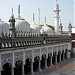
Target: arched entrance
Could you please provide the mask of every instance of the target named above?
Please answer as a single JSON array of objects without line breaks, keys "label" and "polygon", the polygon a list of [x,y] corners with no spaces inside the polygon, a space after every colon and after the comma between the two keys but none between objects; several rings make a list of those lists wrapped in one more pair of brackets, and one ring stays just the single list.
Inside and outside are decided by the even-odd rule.
[{"label": "arched entrance", "polygon": [[61,59],[63,62],[64,58],[63,59],[64,56],[64,50],[63,50],[61,55]]},{"label": "arched entrance", "polygon": [[54,52],[53,55],[52,60],[52,64],[55,65],[56,56],[56,52]]},{"label": "arched entrance", "polygon": [[2,70],[1,75],[11,75],[11,69],[12,67],[10,63],[5,63],[3,66],[3,72]]},{"label": "arched entrance", "polygon": [[24,70],[25,74],[30,74],[31,72],[31,64],[32,60],[33,59],[29,58],[27,59],[26,60],[26,65],[25,63]]},{"label": "arched entrance", "polygon": [[60,58],[61,52],[59,50],[57,57],[57,62],[59,63],[61,58],[61,56]]},{"label": "arched entrance", "polygon": [[65,59],[67,59],[67,52],[68,52],[66,48],[65,55]]},{"label": "arched entrance", "polygon": [[39,71],[39,56],[38,56],[34,58],[33,69],[34,73],[35,72]]},{"label": "arched entrance", "polygon": [[22,75],[22,68],[23,62],[21,60],[17,60],[19,61],[16,61],[14,71],[14,75]]},{"label": "arched entrance", "polygon": [[48,68],[51,64],[51,58],[52,54],[50,53],[48,54],[47,63]]},{"label": "arched entrance", "polygon": [[41,65],[41,69],[45,69],[46,68],[45,65],[46,55],[44,53],[42,56]]}]

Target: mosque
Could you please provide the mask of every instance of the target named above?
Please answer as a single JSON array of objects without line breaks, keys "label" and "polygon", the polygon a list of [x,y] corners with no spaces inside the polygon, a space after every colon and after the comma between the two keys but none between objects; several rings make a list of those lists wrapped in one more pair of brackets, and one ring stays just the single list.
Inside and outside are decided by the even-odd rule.
[{"label": "mosque", "polygon": [[20,4],[18,7],[18,16],[19,17],[15,18],[13,12],[13,8],[12,10],[12,14],[9,20],[9,24],[6,23],[0,19],[0,75],[25,75],[32,74],[32,75],[37,72],[41,71],[50,67],[50,65],[54,65],[61,62],[71,58],[72,52],[72,44],[71,46],[72,40],[71,36],[72,28],[71,22],[70,24],[69,22],[68,28],[69,30],[64,32],[62,28],[63,28],[62,23],[59,24],[59,17],[60,19],[59,13],[60,11],[58,2],[56,0],[56,3],[54,5],[54,14],[55,26],[48,25],[46,22],[46,16],[45,19],[45,23],[44,25],[36,24],[35,21],[35,17],[33,12],[33,22],[34,23],[30,24],[23,18],[21,18],[20,13]]}]

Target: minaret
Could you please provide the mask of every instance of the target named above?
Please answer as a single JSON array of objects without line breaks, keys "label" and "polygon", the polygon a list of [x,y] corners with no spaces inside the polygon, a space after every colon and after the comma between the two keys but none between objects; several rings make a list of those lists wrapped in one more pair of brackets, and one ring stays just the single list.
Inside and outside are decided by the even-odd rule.
[{"label": "minaret", "polygon": [[18,17],[20,17],[20,5],[18,5]]},{"label": "minaret", "polygon": [[56,1],[56,3],[54,5],[54,12],[53,10],[55,17],[54,15],[55,23],[55,33],[59,34],[59,17],[60,19],[59,14],[60,10],[59,9],[59,3],[58,5],[57,0]]},{"label": "minaret", "polygon": [[13,12],[13,7],[12,10],[12,14],[9,20],[10,25],[9,26],[9,32],[11,36],[10,37],[14,38],[15,36],[15,18]]}]

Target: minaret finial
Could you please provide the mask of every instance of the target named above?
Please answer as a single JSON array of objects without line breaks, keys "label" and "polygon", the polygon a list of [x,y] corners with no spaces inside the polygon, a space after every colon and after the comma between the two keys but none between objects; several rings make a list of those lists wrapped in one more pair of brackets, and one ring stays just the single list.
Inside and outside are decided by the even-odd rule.
[{"label": "minaret finial", "polygon": [[70,19],[69,22],[70,23],[71,23]]},{"label": "minaret finial", "polygon": [[60,22],[61,24],[61,20],[60,18]]},{"label": "minaret finial", "polygon": [[40,24],[40,8],[38,8],[39,12],[39,26]]},{"label": "minaret finial", "polygon": [[20,17],[20,5],[18,5],[18,17]]},{"label": "minaret finial", "polygon": [[13,13],[13,6],[12,8],[12,15]]},{"label": "minaret finial", "polygon": [[33,14],[33,22],[34,20],[34,12]]},{"label": "minaret finial", "polygon": [[57,0],[56,1],[57,3]]},{"label": "minaret finial", "polygon": [[46,23],[46,16],[45,18],[45,25]]}]

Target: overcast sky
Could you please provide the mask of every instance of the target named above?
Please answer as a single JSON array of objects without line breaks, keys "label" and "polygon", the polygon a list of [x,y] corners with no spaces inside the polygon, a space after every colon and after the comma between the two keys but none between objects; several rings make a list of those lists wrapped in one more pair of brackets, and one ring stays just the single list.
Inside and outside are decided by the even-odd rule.
[{"label": "overcast sky", "polygon": [[[21,17],[23,18],[31,24],[32,22],[32,14],[35,13],[35,22],[38,23],[38,16],[39,12],[38,14],[38,8],[40,8],[41,20],[40,18],[41,23],[44,23],[44,18],[46,15],[47,19],[47,23],[53,25],[54,25],[54,12],[53,14],[54,5],[56,1],[57,0],[0,0],[0,17],[3,21],[8,22],[9,18],[11,14],[11,9],[13,6],[15,18],[16,17],[19,15],[17,14],[18,10],[18,6],[20,3],[21,11]],[[75,7],[74,9],[75,6],[74,5],[75,1],[73,0],[58,0],[58,2],[60,7],[61,13],[60,11],[60,16],[62,24],[63,24],[64,30],[68,30],[67,29],[69,23],[69,19],[70,21],[72,24],[73,27],[74,25],[74,11]]]}]

